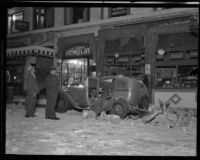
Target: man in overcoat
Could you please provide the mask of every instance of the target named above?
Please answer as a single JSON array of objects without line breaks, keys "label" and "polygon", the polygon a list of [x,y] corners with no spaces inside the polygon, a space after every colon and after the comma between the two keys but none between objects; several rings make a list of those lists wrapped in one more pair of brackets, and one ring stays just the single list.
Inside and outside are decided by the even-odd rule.
[{"label": "man in overcoat", "polygon": [[58,78],[56,74],[57,74],[56,68],[52,67],[50,70],[50,74],[47,76],[45,80],[46,90],[47,103],[45,113],[45,118],[48,119],[54,120],[58,120],[61,118],[56,117],[55,108],[56,108],[57,98],[59,91],[59,82]]},{"label": "man in overcoat", "polygon": [[39,92],[38,84],[35,73],[35,66],[36,68],[35,64],[30,64],[32,65],[28,66],[27,70],[27,74],[25,78],[25,82],[23,83],[25,83],[26,99],[26,110],[25,117],[35,117],[34,112],[35,114],[35,108],[37,95]]}]

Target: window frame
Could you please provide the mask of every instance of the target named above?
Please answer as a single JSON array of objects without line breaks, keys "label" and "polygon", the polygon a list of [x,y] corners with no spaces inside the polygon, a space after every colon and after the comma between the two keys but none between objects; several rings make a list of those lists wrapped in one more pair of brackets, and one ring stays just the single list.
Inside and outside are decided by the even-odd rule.
[{"label": "window frame", "polygon": [[[34,7],[33,10],[33,28],[32,26],[33,30],[35,30],[49,28],[54,27],[55,14],[54,16],[55,10],[54,12],[55,8],[53,7]],[[49,26],[47,26],[47,21],[46,17],[47,15],[47,11],[46,13],[47,8],[51,8],[53,9],[52,11],[53,21],[52,26],[47,27]],[[42,18],[41,14],[42,16],[41,11],[43,8],[44,10],[44,17],[43,15],[44,19],[44,23],[42,27],[41,25],[41,16]],[[39,15],[38,13],[39,17],[39,23],[37,23],[36,16],[37,18],[36,10],[39,9]]]},{"label": "window frame", "polygon": [[[24,21],[24,11],[19,11],[8,15],[8,20],[10,16],[11,17],[10,26],[10,30],[8,27],[8,34],[11,33],[9,34],[13,33],[24,32],[20,30],[16,30],[15,28],[15,24],[13,20],[13,16],[18,14],[22,14],[22,21]],[[8,26],[9,27],[8,23],[9,25],[9,23],[9,19],[7,24]],[[13,26],[15,30],[13,32]]]},{"label": "window frame", "polygon": [[[89,22],[90,21],[90,7],[74,7],[72,12],[73,12],[73,20],[72,20],[72,24],[77,24],[77,23],[84,23],[84,22]],[[83,9],[82,16],[83,16],[83,18],[82,19],[83,21],[82,22],[77,21],[76,23],[74,15],[75,15],[75,10],[74,10],[75,8],[82,8]],[[84,12],[85,12],[85,10],[87,10],[87,16],[86,17],[84,17]],[[85,19],[86,19],[86,20]],[[85,21],[84,21],[85,20]]]}]

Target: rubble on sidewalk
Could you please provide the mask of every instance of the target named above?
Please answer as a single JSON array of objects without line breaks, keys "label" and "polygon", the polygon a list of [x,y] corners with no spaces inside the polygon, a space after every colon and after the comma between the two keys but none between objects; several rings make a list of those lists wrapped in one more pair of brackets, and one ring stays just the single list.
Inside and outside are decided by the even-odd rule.
[{"label": "rubble on sidewalk", "polygon": [[114,124],[119,124],[120,122],[120,117],[117,115],[109,114],[105,114],[107,113],[103,111],[103,113],[102,111],[99,117],[102,121],[103,120],[110,122]]},{"label": "rubble on sidewalk", "polygon": [[165,126],[169,128],[180,127],[182,127],[182,129],[184,132],[188,132],[192,130],[192,128],[195,128],[196,126],[196,110],[194,109],[189,109],[177,107],[170,107],[170,102],[168,101],[164,102],[160,101],[160,106],[154,106],[153,110],[153,114],[146,116],[143,117],[142,120],[144,124],[151,124],[155,126]]},{"label": "rubble on sidewalk", "polygon": [[87,119],[88,118],[95,118],[96,117],[96,113],[94,111],[90,110],[89,111],[87,110],[83,110],[82,115],[83,117]]},{"label": "rubble on sidewalk", "polygon": [[86,119],[91,118],[97,118],[97,119],[113,123],[114,124],[118,124],[120,121],[120,117],[117,115],[110,114],[106,114],[106,112],[102,111],[104,112],[101,112],[100,116],[97,117],[96,113],[93,111],[91,110],[87,111],[89,110],[85,110],[82,112],[82,116]]}]

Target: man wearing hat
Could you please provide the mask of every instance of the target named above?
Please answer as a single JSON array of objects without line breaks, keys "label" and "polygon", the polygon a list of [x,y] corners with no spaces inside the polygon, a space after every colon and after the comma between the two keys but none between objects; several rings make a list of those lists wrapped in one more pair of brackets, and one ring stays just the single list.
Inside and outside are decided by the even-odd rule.
[{"label": "man wearing hat", "polygon": [[28,66],[27,70],[27,74],[25,78],[24,87],[24,88],[26,92],[26,110],[25,117],[35,117],[34,113],[35,113],[36,98],[38,93],[39,93],[38,83],[36,78],[35,71],[36,65],[34,64],[30,64],[30,66]]},{"label": "man wearing hat", "polygon": [[46,78],[45,80],[46,90],[47,104],[45,112],[45,118],[48,119],[54,120],[58,120],[61,118],[56,117],[55,109],[57,100],[57,98],[59,91],[59,81],[57,75],[56,77],[57,71],[55,67],[51,67],[50,69],[50,73],[49,74]]}]

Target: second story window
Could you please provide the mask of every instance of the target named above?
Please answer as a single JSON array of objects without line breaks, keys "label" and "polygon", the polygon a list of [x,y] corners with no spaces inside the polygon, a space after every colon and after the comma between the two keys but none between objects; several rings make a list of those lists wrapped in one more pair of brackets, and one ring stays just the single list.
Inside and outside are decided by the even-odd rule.
[{"label": "second story window", "polygon": [[46,8],[41,7],[37,7],[35,8],[34,9],[34,15],[33,13],[34,17],[33,15],[34,24],[33,22],[34,26],[34,29],[39,29],[53,27],[54,23],[54,8],[50,7]]},{"label": "second story window", "polygon": [[15,22],[16,20],[23,21],[23,16],[24,18],[23,13],[24,12],[18,12],[20,13],[16,13],[9,15],[8,16],[8,33],[11,33],[20,32],[20,30],[15,29]]},{"label": "second story window", "polygon": [[76,6],[73,10],[73,23],[78,23],[85,22],[89,21],[89,8],[77,7]]},{"label": "second story window", "polygon": [[109,10],[109,17],[116,17],[120,16],[129,15],[130,13],[130,8],[124,7],[111,7]]}]

